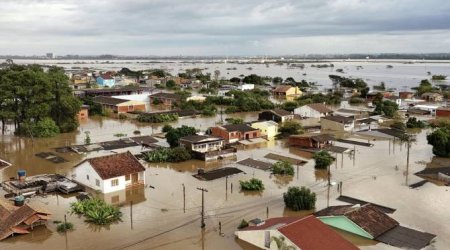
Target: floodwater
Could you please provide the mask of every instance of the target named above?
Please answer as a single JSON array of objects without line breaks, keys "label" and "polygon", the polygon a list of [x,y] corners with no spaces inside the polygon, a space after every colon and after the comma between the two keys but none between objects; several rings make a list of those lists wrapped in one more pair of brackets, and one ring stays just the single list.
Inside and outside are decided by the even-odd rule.
[{"label": "floodwater", "polygon": [[[371,86],[384,82],[387,88],[395,88],[398,90],[407,90],[412,87],[418,86],[421,79],[431,79],[431,75],[439,74],[450,75],[450,61],[429,61],[423,60],[419,61],[399,60],[358,60],[346,61],[342,60],[320,61],[313,63],[304,63],[305,69],[295,68],[290,68],[287,64],[281,65],[271,64],[268,66],[261,64],[218,63],[210,64],[200,60],[191,62],[171,61],[167,61],[163,60],[159,63],[150,62],[143,60],[58,60],[15,60],[15,63],[24,64],[36,63],[46,65],[55,65],[63,67],[67,70],[75,70],[83,68],[89,68],[92,70],[112,70],[119,71],[121,68],[126,67],[132,70],[138,70],[159,68],[167,70],[174,75],[187,69],[196,68],[206,69],[203,72],[210,73],[213,77],[215,69],[220,71],[220,78],[228,79],[232,77],[239,77],[240,75],[257,74],[257,75],[274,77],[278,76],[283,78],[292,77],[298,81],[303,80],[310,82],[314,82],[324,87],[331,87],[331,81],[327,75],[334,74],[348,77],[361,78]],[[311,67],[314,64],[328,64],[333,63],[334,67],[323,68]],[[450,83],[450,78],[446,81],[439,81],[439,83]],[[344,73],[338,73],[335,69],[342,69]],[[389,64],[393,68],[387,68]]]},{"label": "floodwater", "polygon": [[[192,160],[187,162],[175,164],[147,164],[146,178],[147,186],[101,196],[108,202],[119,204],[123,213],[122,222],[104,227],[90,225],[77,216],[68,213],[70,203],[76,200],[74,195],[63,196],[54,194],[43,197],[34,197],[34,201],[46,206],[52,213],[52,220],[63,220],[65,213],[68,221],[74,223],[75,230],[66,234],[57,233],[55,224],[50,221],[46,227],[36,228],[31,234],[10,238],[0,243],[0,249],[10,250],[17,249],[222,249],[240,249],[251,250],[256,248],[235,238],[233,234],[241,219],[263,218],[277,216],[304,216],[312,211],[294,212],[285,209],[282,196],[289,186],[307,186],[317,193],[317,209],[342,203],[335,200],[339,194],[335,186],[328,188],[326,171],[315,171],[313,160],[301,166],[293,177],[281,178],[260,170],[238,165],[229,160],[208,163]],[[402,224],[439,235],[437,239],[428,249],[448,249],[450,245],[450,222],[448,187],[428,183],[414,191],[406,185],[406,180],[410,184],[421,180],[412,174],[423,169],[433,158],[430,147],[426,142],[425,136],[427,131],[420,131],[416,143],[411,147],[410,173],[406,176],[406,147],[383,140],[373,140],[374,148],[356,146],[356,158],[346,155],[337,155],[337,163],[331,166],[332,182],[343,182],[343,194],[369,201],[398,209],[392,216]],[[70,162],[55,164],[34,156],[38,152],[54,152],[53,148],[76,143],[83,143],[85,131],[89,131],[93,142],[117,139],[112,134],[125,133],[131,136],[134,130],[140,130],[143,135],[159,132],[162,125],[153,125],[95,117],[81,124],[79,131],[52,138],[34,140],[6,135],[1,137],[0,158],[13,162],[13,166],[0,172],[0,181],[15,176],[17,169],[26,169],[28,175],[47,173],[65,174],[82,159],[112,152],[95,152],[84,156],[73,153],[56,153]],[[237,160],[248,158],[269,161],[263,157],[268,153],[275,153],[307,160],[311,158],[311,154],[287,148],[283,139],[255,145],[242,146],[237,154]],[[198,180],[192,177],[198,168],[213,169],[223,165],[236,166],[246,173],[208,182]],[[219,116],[212,118],[183,118],[171,125],[177,126],[184,125],[195,126],[203,130],[221,120]],[[253,177],[262,179],[266,189],[261,193],[243,192],[239,191],[239,180],[246,180]],[[390,249],[390,247],[340,231],[343,236],[364,249]],[[199,187],[206,188],[205,199],[206,229],[200,230],[201,193]],[[257,113],[234,114],[248,121],[257,119]],[[337,143],[337,145],[353,149],[353,145]],[[184,206],[183,199],[183,184],[186,189]],[[356,140],[367,141],[367,137]],[[219,222],[222,227],[219,235]],[[132,209],[129,201],[133,201]]]}]

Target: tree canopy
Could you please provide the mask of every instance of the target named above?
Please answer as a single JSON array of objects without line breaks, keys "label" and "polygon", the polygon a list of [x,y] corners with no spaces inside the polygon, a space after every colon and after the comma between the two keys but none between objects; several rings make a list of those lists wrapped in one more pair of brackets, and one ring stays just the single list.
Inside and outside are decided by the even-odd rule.
[{"label": "tree canopy", "polygon": [[305,187],[289,187],[287,192],[283,194],[283,198],[286,206],[287,207],[295,211],[304,210],[309,210],[314,208],[315,207],[316,199],[316,194],[309,189]]},{"label": "tree canopy", "polygon": [[165,136],[167,141],[171,147],[175,147],[179,146],[179,140],[180,138],[185,136],[192,135],[196,134],[196,129],[193,127],[191,127],[184,125],[178,128],[173,128],[168,131]]},{"label": "tree canopy", "polygon": [[[1,106],[0,113],[0,117],[4,133],[4,126],[7,121],[13,121],[16,134],[38,136],[35,132],[42,128],[41,124],[51,125],[50,119],[54,122],[60,132],[69,132],[75,130],[79,124],[75,116],[81,108],[81,101],[72,94],[72,90],[69,85],[68,77],[64,73],[63,68],[51,67],[46,71],[41,67],[37,65],[29,65],[25,66],[12,64],[5,68],[0,70],[0,102]],[[56,133],[41,133],[50,136]]]},{"label": "tree canopy", "polygon": [[322,169],[326,169],[333,163],[334,159],[327,151],[321,150],[323,151],[321,151],[314,153],[313,158],[315,161],[315,168]]},{"label": "tree canopy", "polygon": [[441,127],[432,132],[431,134],[427,135],[427,139],[428,143],[429,144],[433,146],[433,153],[438,156],[443,157],[450,157],[450,129],[449,129],[445,127]]}]

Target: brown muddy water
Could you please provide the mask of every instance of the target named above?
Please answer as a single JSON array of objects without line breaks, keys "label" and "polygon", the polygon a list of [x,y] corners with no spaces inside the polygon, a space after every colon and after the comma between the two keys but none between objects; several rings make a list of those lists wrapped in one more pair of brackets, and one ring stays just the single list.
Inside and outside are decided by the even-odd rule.
[{"label": "brown muddy water", "polygon": [[[281,178],[260,170],[238,165],[229,160],[209,163],[193,160],[177,164],[147,164],[146,179],[148,186],[102,196],[106,201],[120,204],[123,215],[122,222],[105,227],[93,226],[84,222],[82,218],[68,213],[70,203],[76,200],[74,195],[64,196],[54,194],[32,199],[51,210],[53,220],[63,220],[65,213],[69,221],[75,224],[75,230],[66,234],[57,233],[55,224],[50,221],[46,227],[36,228],[31,234],[10,238],[0,243],[0,249],[139,249],[240,249],[251,250],[255,248],[235,238],[233,234],[241,219],[265,218],[269,216],[303,216],[310,212],[293,212],[285,209],[281,196],[288,186],[307,186],[317,193],[317,209],[342,203],[335,200],[339,194],[335,185],[328,189],[326,172],[316,171],[311,160],[290,178]],[[355,159],[346,154],[337,156],[337,161],[331,168],[333,182],[343,181],[343,194],[398,209],[392,216],[402,224],[438,235],[437,240],[428,249],[450,249],[450,214],[447,209],[450,202],[449,188],[428,183],[417,189],[411,189],[406,185],[422,180],[412,174],[423,169],[433,158],[431,148],[426,142],[426,131],[421,131],[417,136],[417,142],[411,147],[410,174],[406,175],[406,148],[398,144],[394,146],[386,140],[373,140],[374,148],[357,146]],[[0,172],[0,181],[15,176],[17,169],[26,169],[28,175],[47,173],[67,174],[71,167],[86,157],[91,157],[111,152],[98,152],[82,155],[71,153],[56,153],[70,162],[55,164],[34,156],[38,152],[54,152],[53,148],[83,142],[85,131],[89,131],[93,142],[117,139],[114,133],[125,133],[132,137],[133,130],[140,130],[143,135],[159,132],[162,125],[153,125],[102,118],[92,118],[80,126],[79,131],[48,139],[37,139],[19,138],[9,135],[1,136],[0,157],[12,162],[13,166]],[[236,155],[238,161],[249,157],[269,161],[263,157],[269,152],[309,160],[311,154],[285,147],[285,141],[279,140],[256,145],[242,146]],[[228,177],[228,189],[225,178],[207,182],[198,180],[192,177],[198,167],[213,169],[223,165],[236,166],[246,173]],[[238,180],[246,180],[252,177],[263,179],[265,189],[262,193],[240,192]],[[203,130],[215,124],[220,118],[183,118],[172,125],[191,125]],[[385,245],[343,232],[338,232],[363,249],[392,249]],[[206,229],[200,230],[201,193],[196,187],[203,187],[209,191],[205,193]],[[247,121],[256,120],[257,113],[238,114]],[[183,204],[183,184],[186,188],[186,199],[185,210]],[[354,149],[353,145],[337,143],[337,145]],[[129,201],[133,201],[131,221]],[[219,235],[219,221],[222,226],[223,235]],[[360,138],[355,140],[368,141]]]}]

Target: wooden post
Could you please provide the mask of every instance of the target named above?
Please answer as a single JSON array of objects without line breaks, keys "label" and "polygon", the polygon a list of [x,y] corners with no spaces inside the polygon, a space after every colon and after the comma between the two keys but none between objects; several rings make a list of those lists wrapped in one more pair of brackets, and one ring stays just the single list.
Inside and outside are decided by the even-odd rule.
[{"label": "wooden post", "polygon": [[232,182],[230,186],[231,190],[231,194],[233,191],[233,184]]},{"label": "wooden post", "polygon": [[222,232],[221,229],[222,231],[222,226],[220,220],[219,223],[219,235],[223,234],[222,233]]},{"label": "wooden post", "polygon": [[340,186],[339,184],[340,189],[339,187],[340,196],[342,196],[342,193],[343,183],[344,182],[340,181]]},{"label": "wooden post", "polygon": [[267,205],[266,210],[266,219],[270,218],[269,217],[269,208]]},{"label": "wooden post", "polygon": [[130,204],[130,215],[131,229],[133,229],[133,202],[131,199]]}]

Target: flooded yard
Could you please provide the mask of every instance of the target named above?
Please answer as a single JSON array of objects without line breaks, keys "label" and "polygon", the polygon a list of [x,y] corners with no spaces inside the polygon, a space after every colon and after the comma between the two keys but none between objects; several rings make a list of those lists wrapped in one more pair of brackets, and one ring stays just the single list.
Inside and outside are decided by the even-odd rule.
[{"label": "flooded yard", "polygon": [[[311,154],[287,146],[284,140],[274,140],[254,145],[239,146],[237,161],[248,158],[268,162],[274,162],[264,157],[268,152],[309,161],[305,165],[300,166],[293,177],[279,177],[258,169],[237,164],[232,159],[208,163],[196,160],[180,163],[146,164],[146,186],[101,196],[105,201],[120,205],[123,213],[122,222],[103,227],[90,225],[76,215],[69,213],[70,203],[76,201],[75,196],[54,194],[32,198],[52,211],[52,220],[63,220],[65,215],[75,226],[75,230],[62,235],[56,231],[56,224],[49,222],[47,227],[36,228],[30,234],[7,239],[0,243],[0,249],[47,249],[244,249],[248,250],[256,248],[235,238],[234,232],[242,219],[264,218],[278,216],[303,216],[313,211],[293,212],[285,209],[282,196],[289,186],[307,186],[317,193],[316,210],[327,206],[345,204],[335,199],[339,196],[337,185],[329,187],[327,183],[327,172],[315,170]],[[331,166],[331,182],[343,183],[342,194],[397,209],[392,216],[404,225],[438,235],[437,239],[428,249],[447,249],[450,244],[450,231],[448,207],[450,203],[449,188],[428,183],[418,189],[410,189],[408,185],[421,180],[414,173],[424,168],[433,158],[431,147],[426,141],[426,130],[418,133],[416,143],[411,146],[410,167],[406,172],[406,149],[404,145],[394,144],[386,140],[371,140],[373,147],[355,146],[356,154],[354,158],[348,154],[337,154],[337,162]],[[57,164],[35,156],[38,152],[53,152],[56,147],[84,143],[85,131],[89,131],[93,142],[97,142],[118,139],[113,135],[121,132],[133,137],[133,130],[139,130],[142,136],[160,132],[162,125],[153,125],[102,118],[93,118],[80,125],[79,131],[48,139],[38,139],[20,138],[9,135],[1,136],[0,157],[13,163],[12,167],[0,171],[0,181],[14,177],[19,169],[27,170],[27,175],[50,173],[67,174],[73,166],[85,158],[111,153],[102,151],[81,155],[70,153],[54,153],[69,161]],[[211,181],[202,181],[193,177],[199,167],[209,171],[225,165],[239,168],[243,173]],[[207,118],[183,118],[171,125],[175,126],[188,125],[204,130],[219,121],[220,117]],[[363,249],[392,249],[388,246],[340,231],[339,233]],[[262,179],[266,189],[262,193],[242,192],[239,187],[239,180],[247,180],[253,177]],[[197,188],[206,188],[205,199],[206,229],[200,229],[201,193]],[[234,114],[249,122],[257,119],[257,113]],[[336,145],[353,149],[353,145],[336,142]],[[367,142],[367,138],[353,136],[352,140]],[[221,236],[218,230],[221,223]]]}]

